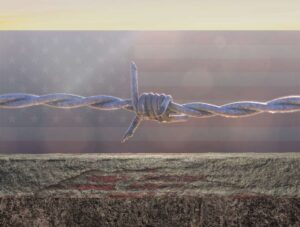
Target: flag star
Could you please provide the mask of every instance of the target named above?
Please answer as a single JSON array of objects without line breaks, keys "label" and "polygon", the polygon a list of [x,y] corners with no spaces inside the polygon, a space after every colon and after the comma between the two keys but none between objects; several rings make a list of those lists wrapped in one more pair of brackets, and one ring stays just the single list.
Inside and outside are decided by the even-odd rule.
[{"label": "flag star", "polygon": [[128,45],[128,44],[131,40],[127,37],[125,37],[121,39],[120,42],[121,45]]},{"label": "flag star", "polygon": [[96,82],[98,84],[103,84],[104,80],[104,76],[103,75],[99,75],[98,77],[97,75]]},{"label": "flag star", "polygon": [[86,112],[91,114],[91,112],[92,114],[95,109],[89,108],[84,109],[86,110]]},{"label": "flag star", "polygon": [[60,117],[58,115],[54,115],[54,117],[52,119],[52,123],[56,124],[57,123],[60,121]]},{"label": "flag star", "polygon": [[[72,91],[72,89],[70,85],[68,84],[66,85],[64,85],[64,92],[69,93],[73,92]],[[66,111],[68,110],[67,108]]]},{"label": "flag star", "polygon": [[82,39],[79,35],[78,37],[76,37],[75,41],[77,44],[81,44],[82,43]]},{"label": "flag star", "polygon": [[16,61],[14,57],[13,56],[9,58],[9,62],[10,64],[14,64]]},{"label": "flag star", "polygon": [[49,51],[48,47],[44,46],[42,49],[42,53],[45,54],[47,54]]},{"label": "flag star", "polygon": [[12,44],[10,45],[15,44],[15,39],[14,38],[10,38],[9,41],[9,43]]},{"label": "flag star", "polygon": [[42,70],[44,72],[42,73],[48,74],[49,72],[49,70],[47,66],[44,66]]},{"label": "flag star", "polygon": [[85,68],[85,71],[88,73],[92,73],[94,69],[93,67],[89,66]]},{"label": "flag star", "polygon": [[38,117],[36,115],[32,115],[34,116],[31,116],[31,120],[34,124],[35,123],[38,121]]},{"label": "flag star", "polygon": [[129,121],[128,117],[124,116],[122,116],[119,118],[121,123],[125,123],[129,122]]},{"label": "flag star", "polygon": [[24,93],[26,93],[27,89],[24,85],[21,85],[20,87],[20,91]]},{"label": "flag star", "polygon": [[65,72],[69,74],[71,72],[71,68],[68,66],[67,65],[64,69]]},{"label": "flag star", "polygon": [[99,123],[105,122],[103,121],[105,120],[104,116],[98,116],[97,120],[98,122]]},{"label": "flag star", "polygon": [[86,93],[92,93],[93,89],[92,86],[86,86],[86,90],[85,88]]},{"label": "flag star", "polygon": [[46,84],[42,86],[42,91],[43,93],[47,93],[48,91],[48,86]]},{"label": "flag star", "polygon": [[31,40],[30,40],[32,44],[36,44],[38,40],[36,36],[31,37]]},{"label": "flag star", "polygon": [[124,63],[123,64],[127,63],[128,59],[126,58],[120,58],[120,63]]},{"label": "flag star", "polygon": [[103,64],[104,62],[104,58],[102,57],[98,57],[97,60],[98,65],[99,64]]},{"label": "flag star", "polygon": [[93,50],[91,46],[87,46],[85,50],[87,54],[90,54],[92,51]]},{"label": "flag star", "polygon": [[38,77],[36,76],[30,76],[30,78],[29,78],[31,82],[37,84],[38,82]]},{"label": "flag star", "polygon": [[75,84],[82,84],[82,78],[77,75],[76,79],[74,76],[73,80]]},{"label": "flag star", "polygon": [[52,43],[55,45],[59,44],[59,38],[56,36],[54,36],[52,40]]},{"label": "flag star", "polygon": [[115,68],[114,67],[110,67],[109,72],[110,73],[112,74],[115,73]]},{"label": "flag star", "polygon": [[9,116],[9,122],[10,124],[14,124],[15,122],[16,121],[14,116]]},{"label": "flag star", "polygon": [[31,61],[33,64],[37,64],[38,62],[38,58],[34,57],[31,59]]},{"label": "flag star", "polygon": [[77,123],[82,123],[82,119],[83,120],[81,116],[77,116],[76,115],[75,120]]},{"label": "flag star", "polygon": [[109,87],[108,85],[108,89],[109,93],[111,93],[115,92],[115,88],[114,87],[110,85]]},{"label": "flag star", "polygon": [[49,107],[45,106],[41,106],[41,111],[46,114],[47,113],[49,112]]},{"label": "flag star", "polygon": [[78,56],[78,57],[75,58],[76,63],[81,64],[82,62],[82,58]]},{"label": "flag star", "polygon": [[69,54],[71,51],[70,52],[70,48],[71,47],[67,46],[63,49],[63,51],[65,54]]},{"label": "flag star", "polygon": [[120,77],[120,81],[121,83],[125,83],[127,80],[127,78],[125,76],[121,75]]},{"label": "flag star", "polygon": [[98,37],[96,40],[98,43],[99,44],[101,45],[104,44],[104,39],[102,37]]},{"label": "flag star", "polygon": [[56,84],[58,84],[60,82],[60,78],[57,74],[56,76],[52,77],[53,82]]},{"label": "flag star", "polygon": [[60,62],[60,60],[56,55],[52,60],[55,64],[59,64]]},{"label": "flag star", "polygon": [[11,84],[15,84],[16,83],[16,79],[15,76],[11,75],[10,75],[8,80],[9,80],[10,85]]},{"label": "flag star", "polygon": [[22,46],[20,49],[20,53],[22,54],[26,53],[27,50],[25,46]]},{"label": "flag star", "polygon": [[116,48],[112,47],[108,49],[110,50],[108,51],[110,55],[112,55],[116,53]]},{"label": "flag star", "polygon": [[217,48],[222,49],[225,47],[227,43],[226,44],[226,39],[222,36],[217,36],[214,40],[214,42]]},{"label": "flag star", "polygon": [[21,66],[20,68],[20,72],[23,74],[27,72],[27,68],[25,66]]}]

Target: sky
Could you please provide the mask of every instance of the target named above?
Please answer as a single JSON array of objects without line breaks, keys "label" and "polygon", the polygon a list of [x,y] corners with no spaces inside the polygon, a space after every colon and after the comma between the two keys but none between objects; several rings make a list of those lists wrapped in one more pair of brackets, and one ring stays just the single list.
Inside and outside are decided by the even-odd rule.
[{"label": "sky", "polygon": [[0,29],[5,30],[97,30],[199,30],[296,30],[300,29],[300,2],[296,0],[283,1],[259,0],[246,1],[230,0],[225,1],[209,0],[200,1],[194,0],[180,1],[182,0],[161,0],[159,1],[147,0],[50,0],[0,0]]}]

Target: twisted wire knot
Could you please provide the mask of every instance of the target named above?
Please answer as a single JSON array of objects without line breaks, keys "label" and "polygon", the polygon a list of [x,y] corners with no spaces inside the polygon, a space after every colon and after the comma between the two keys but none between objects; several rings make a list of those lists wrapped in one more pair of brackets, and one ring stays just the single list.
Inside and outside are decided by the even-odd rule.
[{"label": "twisted wire knot", "polygon": [[141,121],[146,120],[153,120],[166,123],[186,121],[189,117],[204,118],[216,116],[229,117],[245,117],[265,112],[272,113],[287,113],[300,111],[300,95],[282,97],[265,102],[243,101],[225,104],[220,106],[201,102],[196,102],[181,104],[174,102],[171,95],[151,93],[143,93],[139,96],[138,85],[138,75],[136,65],[132,61],[131,68],[131,99],[126,99],[105,95],[101,95],[86,97],[72,94],[58,93],[42,95],[27,94],[21,93],[6,94],[0,95],[0,109],[12,109],[43,105],[56,108],[73,108],[88,107],[100,110],[109,110],[124,109],[135,112],[135,116],[125,134],[122,141],[124,142],[133,136]]},{"label": "twisted wire knot", "polygon": [[136,115],[144,119],[151,120],[155,120],[161,122],[167,122],[171,120],[170,115],[170,111],[168,110],[169,106],[172,101],[173,100],[171,95],[152,93],[142,93],[138,99],[137,103],[136,104]]},{"label": "twisted wire knot", "polygon": [[173,104],[172,100],[173,100],[171,95],[161,94],[147,93],[143,93],[139,96],[138,85],[138,78],[137,67],[133,61],[131,67],[131,96],[132,108],[136,115],[132,121],[129,127],[125,133],[123,137],[122,142],[124,142],[134,135],[134,133],[138,127],[142,120],[155,120],[161,122],[177,122],[184,121],[189,117],[185,114],[178,114],[177,110],[175,112],[171,110],[171,104]]}]

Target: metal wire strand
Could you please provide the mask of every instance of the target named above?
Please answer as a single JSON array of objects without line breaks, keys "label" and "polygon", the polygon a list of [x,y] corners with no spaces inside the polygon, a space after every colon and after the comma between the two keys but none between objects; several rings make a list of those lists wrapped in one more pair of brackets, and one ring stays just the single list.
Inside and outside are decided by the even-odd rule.
[{"label": "metal wire strand", "polygon": [[217,116],[237,118],[250,116],[264,112],[273,113],[287,113],[300,111],[300,95],[282,97],[265,102],[243,101],[225,104],[221,106],[200,102],[180,104],[173,101],[172,96],[164,94],[143,93],[139,96],[138,85],[138,74],[137,67],[133,61],[131,64],[131,99],[124,99],[112,96],[102,95],[86,97],[71,94],[61,93],[48,94],[44,95],[39,95],[20,93],[13,93],[0,95],[0,108],[7,109],[15,109],[43,105],[56,108],[63,108],[67,109],[84,107],[88,107],[103,110],[111,110],[124,109],[135,112],[136,115],[125,134],[122,140],[124,142],[132,137],[137,128],[140,124],[142,120],[153,120],[165,123],[179,122],[184,121],[191,117],[204,118]]}]

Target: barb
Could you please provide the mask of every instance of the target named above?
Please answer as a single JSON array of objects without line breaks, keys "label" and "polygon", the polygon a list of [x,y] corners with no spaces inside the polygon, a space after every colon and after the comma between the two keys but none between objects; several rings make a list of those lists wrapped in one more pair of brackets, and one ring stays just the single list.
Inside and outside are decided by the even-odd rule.
[{"label": "barb", "polygon": [[286,113],[300,111],[300,95],[296,96],[288,96],[279,98],[266,102],[243,101],[231,103],[220,106],[201,102],[197,102],[182,104],[177,103],[173,101],[172,96],[164,94],[148,93],[143,93],[139,96],[138,85],[138,73],[136,65],[133,61],[131,64],[131,99],[124,99],[112,96],[102,95],[86,97],[70,94],[60,93],[41,95],[18,93],[6,94],[0,95],[0,108],[15,109],[43,105],[56,108],[65,108],[69,109],[73,108],[88,107],[100,110],[110,110],[125,109],[134,112],[135,116],[121,141],[124,142],[132,137],[137,128],[143,120],[153,120],[164,123],[180,122],[185,121],[190,117],[203,118],[217,116],[237,118],[250,116],[264,112],[273,113]]}]

